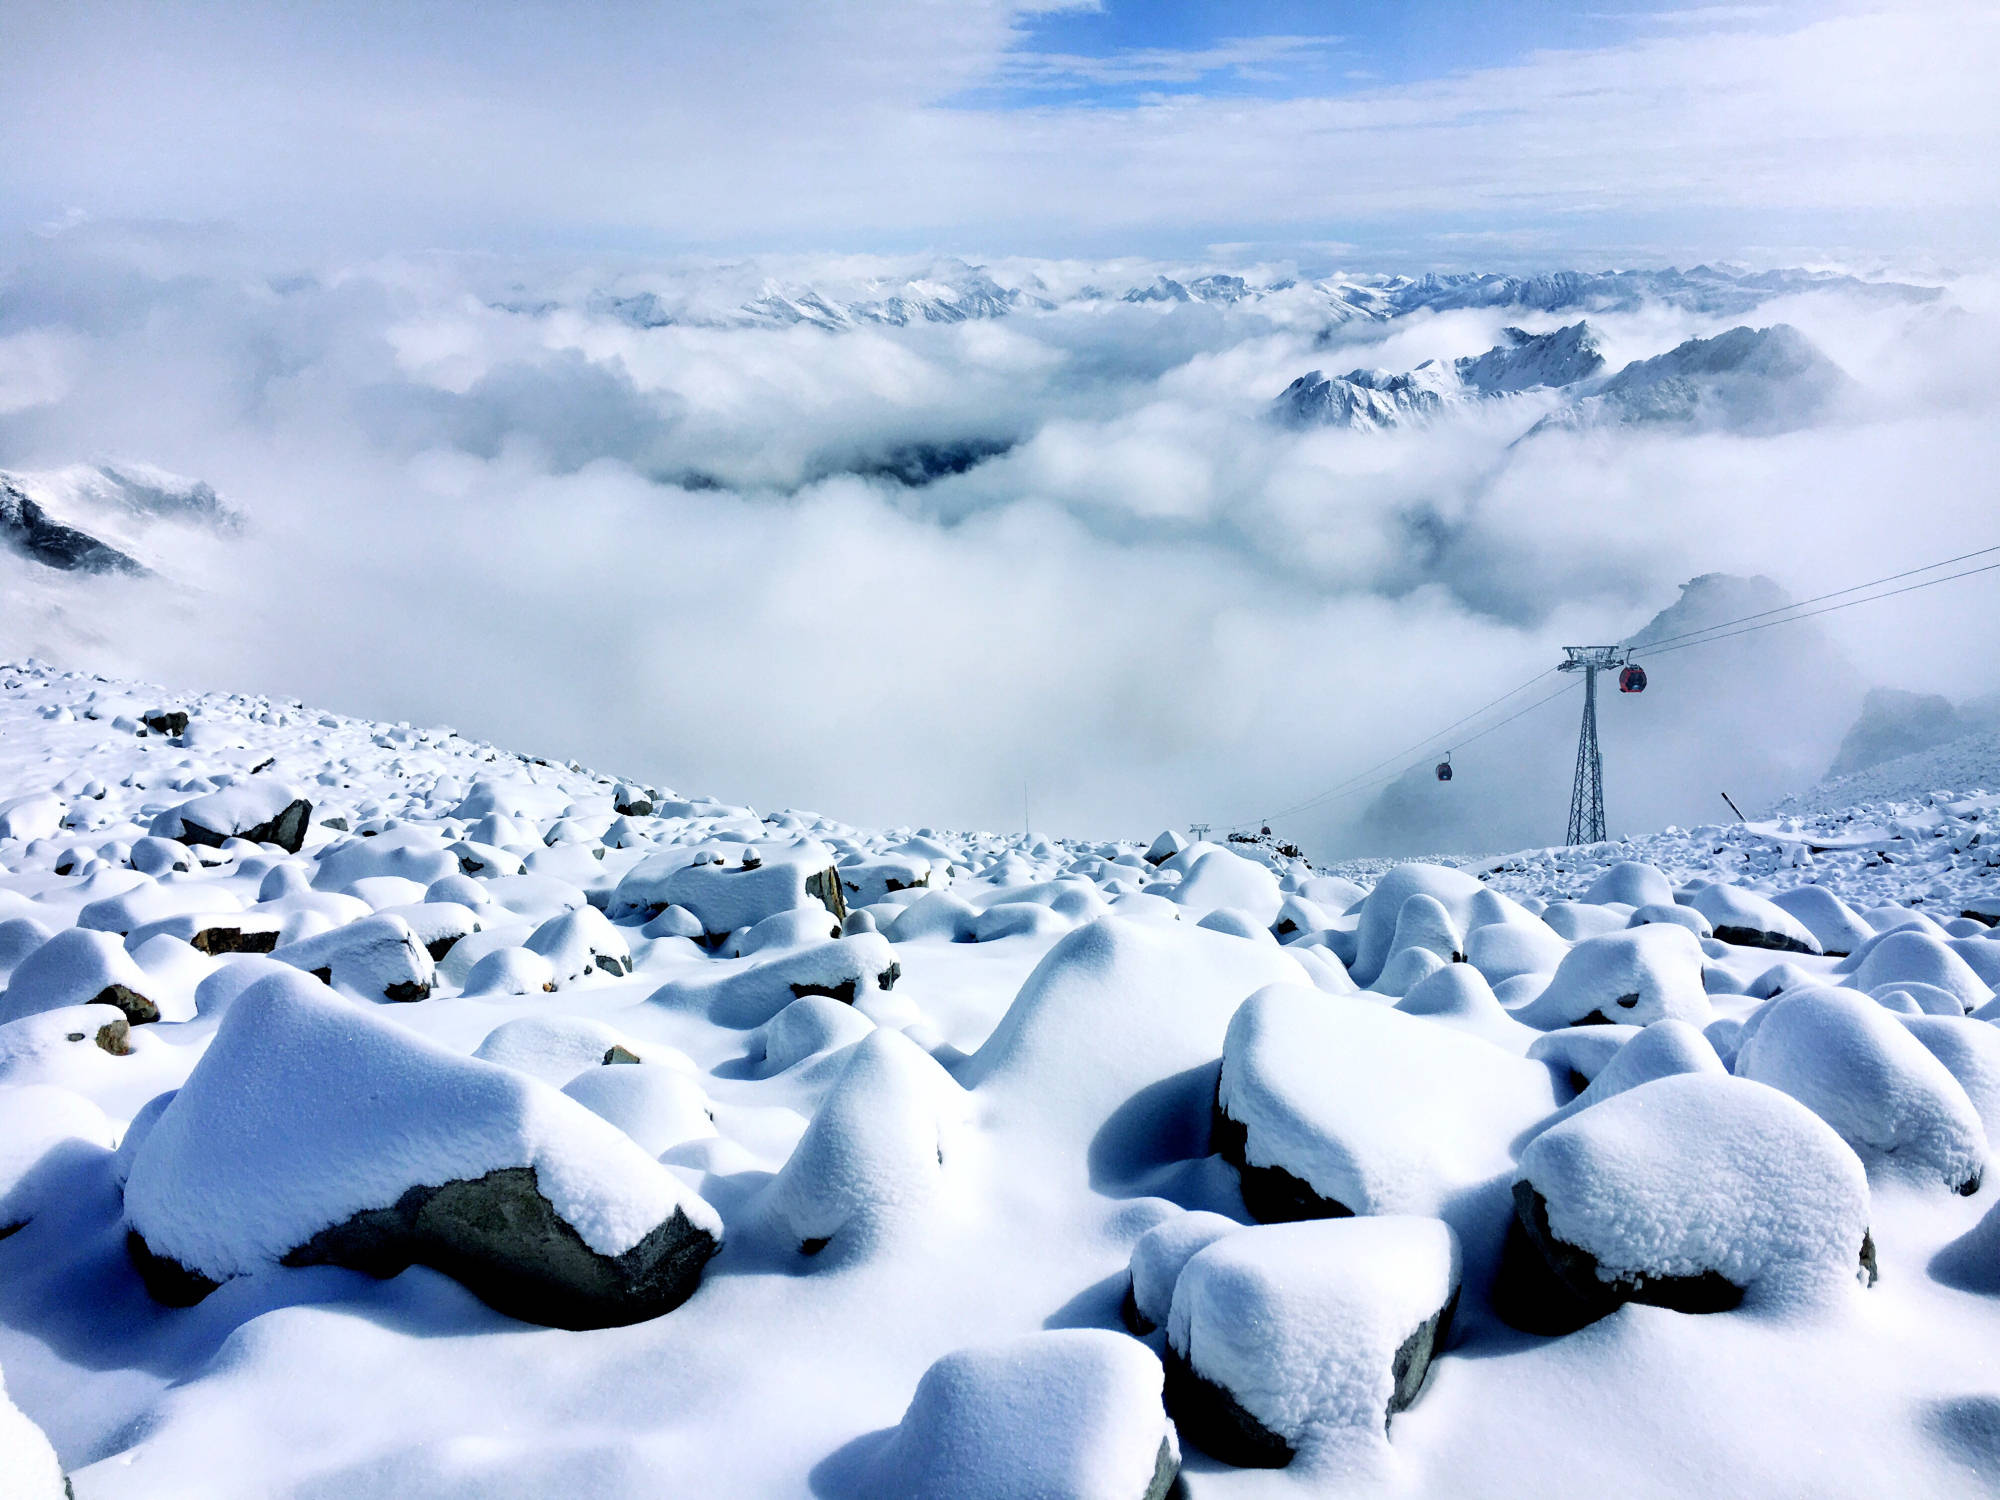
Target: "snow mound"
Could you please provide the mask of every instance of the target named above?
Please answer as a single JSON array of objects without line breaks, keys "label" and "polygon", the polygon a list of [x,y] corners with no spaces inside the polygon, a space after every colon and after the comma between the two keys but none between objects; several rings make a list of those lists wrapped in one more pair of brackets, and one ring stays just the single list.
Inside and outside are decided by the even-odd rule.
[{"label": "snow mound", "polygon": [[1474,900],[1486,889],[1477,879],[1458,870],[1423,864],[1398,865],[1382,877],[1361,907],[1355,960],[1349,967],[1357,984],[1365,986],[1375,983],[1393,952],[1393,941],[1404,902],[1414,895],[1426,895],[1439,902],[1456,928],[1466,928]]},{"label": "snow mound", "polygon": [[1850,975],[1852,987],[1872,992],[1883,985],[1915,983],[1932,986],[1953,995],[1964,1010],[1975,1010],[1993,998],[1993,990],[1952,946],[1923,931],[1899,930],[1883,934],[1864,945],[1834,971]]},{"label": "snow mound", "polygon": [[1648,925],[1581,940],[1562,960],[1547,986],[1534,1001],[1515,1012],[1517,1020],[1540,1029],[1610,1022],[1643,1026],[1665,1018],[1685,1020],[1700,1028],[1713,1017],[1702,979],[1702,952],[1698,938],[1684,928],[1666,923]]},{"label": "snow mound", "polygon": [[1090,1500],[1166,1500],[1179,1471],[1179,1449],[1163,1405],[1161,1363],[1143,1344],[1109,1331],[1077,1329],[1035,1333],[1004,1344],[957,1351],[936,1361],[924,1374],[900,1423],[878,1451],[866,1455],[851,1485],[835,1481],[843,1500]]},{"label": "snow mound", "polygon": [[760,1052],[760,1074],[767,1077],[787,1070],[808,1059],[858,1042],[876,1028],[874,1022],[851,1006],[825,996],[807,995],[788,1004],[750,1039],[753,1053]]},{"label": "snow mound", "polygon": [[536,1016],[511,1019],[490,1031],[472,1056],[516,1070],[560,1089],[579,1074],[609,1062],[616,1051],[648,1061],[670,1061],[679,1054],[651,1046],[642,1048],[623,1032],[595,1019],[575,1016]]},{"label": "snow mound", "polygon": [[0,1500],[67,1500],[72,1493],[54,1450],[42,1430],[15,1406],[0,1382],[0,1460]]},{"label": "snow mound", "polygon": [[1987,1139],[1977,1111],[1952,1073],[1889,1012],[1868,997],[1849,991],[1825,988],[1781,995],[1752,1018],[1734,1064],[1735,1074],[1781,1089],[1822,1117],[1873,1169],[1969,1194],[1978,1188],[1987,1156]]},{"label": "snow mound", "polygon": [[1168,1404],[1184,1436],[1213,1456],[1238,1465],[1280,1467],[1303,1449],[1337,1435],[1386,1432],[1389,1419],[1415,1401],[1433,1356],[1447,1340],[1460,1279],[1460,1250],[1451,1229],[1434,1218],[1390,1216],[1255,1227],[1224,1237],[1194,1255],[1182,1269],[1173,1295],[1168,1326]]},{"label": "snow mound", "polygon": [[877,1029],[855,1045],[842,1072],[767,1193],[766,1212],[782,1239],[802,1254],[817,1256],[832,1244],[840,1263],[869,1255],[900,1228],[921,1220],[951,1168],[967,1107],[964,1092],[931,1056],[899,1032]]},{"label": "snow mound", "polygon": [[1517,1215],[1494,1300],[1505,1317],[1530,1331],[1561,1332],[1603,1315],[1625,1301],[1649,1302],[1687,1312],[1725,1311],[1751,1295],[1781,1303],[1853,1283],[1859,1263],[1873,1280],[1873,1251],[1868,1239],[1870,1199],[1866,1175],[1854,1153],[1817,1116],[1774,1088],[1704,1072],[1657,1079],[1603,1101],[1548,1129],[1524,1150],[1515,1190]]},{"label": "snow mound", "polygon": [[1182,924],[1154,927],[1114,916],[1101,919],[1065,936],[1040,960],[985,1043],[958,1072],[963,1082],[994,1102],[997,1113],[1080,1145],[1092,1141],[1116,1111],[1152,1086],[1180,1079],[1179,1091],[1150,1129],[1201,1134],[1213,1086],[1212,1064],[1221,1053],[1231,1015],[1251,992],[1273,982],[1305,983],[1304,971],[1282,951]]}]

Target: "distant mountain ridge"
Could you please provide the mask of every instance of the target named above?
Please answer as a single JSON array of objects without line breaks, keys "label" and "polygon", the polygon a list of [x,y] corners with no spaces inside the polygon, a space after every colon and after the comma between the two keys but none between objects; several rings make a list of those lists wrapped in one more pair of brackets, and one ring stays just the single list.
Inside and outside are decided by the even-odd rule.
[{"label": "distant mountain ridge", "polygon": [[643,330],[664,327],[815,327],[828,331],[957,323],[1110,304],[1157,307],[1163,311],[1195,305],[1280,312],[1337,325],[1357,320],[1383,322],[1425,310],[1508,309],[1555,314],[1628,311],[1651,304],[1717,317],[1741,316],[1776,297],[1832,290],[1881,304],[1936,301],[1941,289],[1795,268],[1757,272],[1708,265],[1650,270],[1559,270],[1527,276],[1484,273],[1406,275],[1338,274],[1318,278],[1281,275],[1262,280],[1229,270],[1152,271],[1131,281],[1065,280],[1054,266],[1004,277],[989,267],[946,257],[907,273],[851,276],[824,274],[796,281],[740,265],[687,273],[632,275],[573,299],[513,297],[493,301],[498,310],[539,318],[569,306]]},{"label": "distant mountain ridge", "polygon": [[1428,420],[1456,404],[1514,395],[1532,390],[1567,387],[1595,376],[1605,364],[1596,334],[1585,321],[1546,333],[1534,335],[1513,326],[1503,330],[1503,343],[1479,355],[1458,358],[1448,366],[1432,359],[1405,373],[1361,369],[1330,379],[1317,369],[1295,380],[1274,402],[1273,415],[1290,425],[1391,428]]},{"label": "distant mountain ridge", "polygon": [[1783,323],[1760,329],[1740,327],[1710,338],[1690,339],[1664,354],[1630,363],[1606,379],[1600,345],[1586,321],[1540,335],[1507,327],[1505,342],[1477,356],[1460,357],[1448,367],[1432,359],[1405,373],[1359,369],[1331,380],[1317,369],[1293,381],[1272,403],[1272,416],[1288,425],[1386,429],[1422,423],[1456,406],[1538,390],[1564,392],[1568,400],[1540,417],[1524,434],[1638,424],[1674,424],[1708,430],[1775,432],[1807,426],[1821,417],[1854,386],[1850,378],[1797,330]]}]

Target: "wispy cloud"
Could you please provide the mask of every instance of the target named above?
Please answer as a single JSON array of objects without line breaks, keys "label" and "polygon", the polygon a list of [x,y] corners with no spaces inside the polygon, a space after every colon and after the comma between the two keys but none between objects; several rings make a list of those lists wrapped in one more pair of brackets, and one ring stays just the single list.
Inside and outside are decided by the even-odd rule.
[{"label": "wispy cloud", "polygon": [[1192,49],[1152,48],[1125,49],[1101,56],[1067,53],[1025,51],[1008,53],[999,66],[998,81],[1009,86],[1031,89],[1070,89],[1135,86],[1149,84],[1195,84],[1223,75],[1242,81],[1270,81],[1290,76],[1296,68],[1323,65],[1327,54],[1343,45],[1339,36],[1273,36],[1225,39],[1212,46]]}]

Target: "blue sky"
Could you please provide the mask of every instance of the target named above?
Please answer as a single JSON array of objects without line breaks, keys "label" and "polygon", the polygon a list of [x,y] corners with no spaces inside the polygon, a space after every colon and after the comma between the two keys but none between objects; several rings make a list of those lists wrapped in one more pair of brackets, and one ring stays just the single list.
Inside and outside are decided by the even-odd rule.
[{"label": "blue sky", "polygon": [[1581,5],[1539,0],[1252,0],[1105,0],[1101,5],[1066,8],[1022,16],[1014,64],[998,81],[967,96],[1004,104],[1044,104],[1054,97],[1115,108],[1162,95],[1281,98],[1338,95],[1514,63],[1535,51],[1615,47],[1643,35],[1701,30],[1769,31],[1780,28],[1800,7],[1775,3],[1674,9],[1651,0],[1588,0]]}]

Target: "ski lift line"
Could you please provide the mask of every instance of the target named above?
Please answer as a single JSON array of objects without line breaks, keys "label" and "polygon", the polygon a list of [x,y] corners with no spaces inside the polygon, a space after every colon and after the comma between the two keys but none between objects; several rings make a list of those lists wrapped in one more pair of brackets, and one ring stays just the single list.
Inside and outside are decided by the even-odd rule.
[{"label": "ski lift line", "polygon": [[1288,816],[1307,810],[1342,792],[1351,784],[1420,751],[1425,751],[1454,730],[1477,719],[1494,708],[1532,687],[1557,669],[1548,668],[1434,733],[1357,772],[1319,793],[1298,803],[1264,816],[1240,820],[1224,825],[1233,829]]},{"label": "ski lift line", "polygon": [[[1998,562],[1802,613],[1790,613],[1806,606],[2000,551],[1999,544],[1858,585],[1812,597],[1778,609],[1764,611],[1665,639],[1665,643],[1647,643],[1629,648],[1634,655],[1659,656],[1793,622],[2000,569]],[[1557,671],[1552,666],[1442,729],[1304,801],[1263,816],[1233,821],[1222,826],[1237,829],[1286,817],[1394,780],[1417,762],[1404,759],[1431,746],[1457,728],[1473,721]],[[1477,740],[1578,686],[1575,682],[1491,725],[1454,742],[1453,749]],[[1404,762],[1386,775],[1355,785],[1393,762]],[[1774,613],[1785,618],[1765,619]]]},{"label": "ski lift line", "polygon": [[1975,568],[1853,600],[1785,618],[1748,626],[1722,635],[1707,636],[1701,639],[1691,640],[1656,651],[1647,648],[1649,656],[1663,655],[1770,628],[1923,589],[1968,577],[2000,570],[2000,562]]},{"label": "ski lift line", "polygon": [[[1455,742],[1454,750],[1471,743],[1578,689],[1580,682],[1570,681],[1553,693],[1541,698],[1503,719]],[[1321,800],[1339,800],[1371,790],[1394,781],[1423,762],[1424,757],[1418,757],[1364,784],[1325,797]]]},{"label": "ski lift line", "polygon": [[1634,654],[1661,654],[1663,648],[1680,649],[1674,643],[1705,636],[1772,615],[1786,614],[1816,603],[1869,589],[2000,551],[2000,545],[1995,545],[1849,587],[1698,629],[1629,647]]},{"label": "ski lift line", "polygon": [[[1829,606],[1824,609],[1813,611],[1812,615],[1829,613],[1905,593],[1919,590],[1942,583],[1987,572],[2000,571],[2000,563],[1993,563],[1937,579],[1929,580],[1867,597]],[[1580,686],[1580,682],[1572,681],[1556,692],[1540,699],[1515,713],[1455,742],[1453,748],[1457,749],[1499,729]],[[1420,758],[1365,785],[1352,788],[1336,795],[1340,797],[1357,794],[1392,781],[1422,762]],[[1785,619],[1768,621],[1762,624],[1750,625],[1731,634],[1746,634],[1791,622],[1791,619],[1809,618],[1811,616],[1795,616]],[[1664,654],[1710,643],[1708,639],[1688,641],[1655,654]],[[1983,554],[1973,553],[1966,556],[1975,556]],[[1323,796],[1317,800],[1329,800]],[[1727,637],[1715,637],[1711,639],[1721,639]]]},{"label": "ski lift line", "polygon": [[[1329,801],[1337,801],[1369,791],[1394,781],[1411,769],[1422,764],[1426,757],[1419,756],[1399,765],[1394,769],[1361,784],[1323,793],[1302,807],[1316,806]],[[1537,709],[1577,689],[1582,684],[1572,680],[1553,693],[1539,699],[1505,718],[1454,742],[1454,750],[1471,743],[1523,717]],[[1247,826],[1232,823],[1231,827]]]}]

